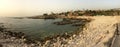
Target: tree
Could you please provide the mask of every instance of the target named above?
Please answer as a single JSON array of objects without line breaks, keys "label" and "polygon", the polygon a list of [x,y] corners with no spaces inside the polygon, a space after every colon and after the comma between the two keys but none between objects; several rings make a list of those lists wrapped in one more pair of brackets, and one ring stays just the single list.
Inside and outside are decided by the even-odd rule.
[{"label": "tree", "polygon": [[48,16],[48,14],[46,13],[44,14],[42,15],[44,16]]}]

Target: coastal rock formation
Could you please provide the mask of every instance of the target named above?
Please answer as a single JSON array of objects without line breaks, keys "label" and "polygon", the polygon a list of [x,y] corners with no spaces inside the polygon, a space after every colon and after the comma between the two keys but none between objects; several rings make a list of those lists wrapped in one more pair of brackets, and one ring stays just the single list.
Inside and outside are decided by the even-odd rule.
[{"label": "coastal rock formation", "polygon": [[79,36],[74,37],[74,39],[68,41],[70,42],[67,44],[67,47],[74,47],[72,46],[77,47],[109,47],[111,42],[110,42],[112,38],[114,35],[116,28],[116,26],[115,26],[117,22],[116,17],[110,16],[105,17],[107,16],[97,16],[99,17],[95,16],[97,17],[93,17],[91,18],[96,19],[85,26],[87,27],[85,28],[84,29],[80,34]]},{"label": "coastal rock formation", "polygon": [[[93,16],[95,17],[90,17],[88,18],[94,19],[94,20],[89,23],[85,25],[84,29],[82,31],[80,30],[76,33],[78,34],[73,34],[70,36],[66,36],[70,34],[65,33],[64,37],[65,36],[70,38],[68,38],[60,37],[59,35],[56,37],[49,40],[49,37],[48,39],[47,37],[45,42],[38,42],[38,41],[34,43],[31,43],[32,40],[28,40],[25,38],[17,38],[6,34],[6,32],[3,32],[1,28],[0,31],[0,46],[3,47],[109,47],[111,44],[112,39],[114,36],[116,29],[116,24],[119,23],[119,17],[117,16]],[[27,44],[26,41],[26,39],[28,43],[29,43],[31,44]],[[79,16],[78,18],[80,18]],[[87,18],[89,17],[85,17]]]},{"label": "coastal rock formation", "polygon": [[[116,25],[118,22],[117,18],[118,19],[117,17],[119,16],[96,16],[94,17],[89,17],[95,20],[93,20],[93,21],[85,25],[87,26],[83,29],[84,30],[80,32],[79,35],[73,34],[75,35],[73,35],[68,39],[63,39],[65,38],[61,39],[64,40],[62,42],[60,39],[57,39],[55,43],[51,44],[49,46],[48,45],[50,41],[46,42],[44,46],[42,47],[46,46],[45,47],[49,47],[51,45],[53,45],[51,47],[110,47],[112,42],[112,37],[113,39],[116,29]],[[65,42],[67,42],[65,44],[61,43],[64,41]]]}]

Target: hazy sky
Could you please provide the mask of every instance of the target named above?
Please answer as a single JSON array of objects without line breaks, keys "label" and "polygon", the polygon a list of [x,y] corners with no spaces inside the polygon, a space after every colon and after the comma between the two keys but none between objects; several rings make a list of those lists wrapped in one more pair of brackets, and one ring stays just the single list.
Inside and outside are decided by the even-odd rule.
[{"label": "hazy sky", "polygon": [[11,16],[27,16],[38,15],[43,13],[58,12],[62,12],[71,10],[86,9],[105,9],[116,8],[120,8],[120,0],[0,0],[0,17]]}]

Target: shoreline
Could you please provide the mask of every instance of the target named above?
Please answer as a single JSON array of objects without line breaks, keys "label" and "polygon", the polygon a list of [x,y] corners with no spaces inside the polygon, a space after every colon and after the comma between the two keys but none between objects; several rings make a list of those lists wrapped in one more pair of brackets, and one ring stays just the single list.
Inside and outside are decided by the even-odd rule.
[{"label": "shoreline", "polygon": [[[30,39],[29,39],[26,37],[25,37],[24,33],[20,32],[19,33],[8,31],[6,31],[2,32],[4,29],[5,30],[4,28],[0,28],[3,29],[3,30],[1,30],[0,29],[1,32],[2,33],[4,34],[4,32],[7,32],[8,34],[9,35],[6,34],[4,35],[11,36],[11,39],[13,37],[17,39],[18,39],[19,42],[21,39],[23,41],[21,42],[27,45],[25,46],[31,46],[29,45],[34,44],[34,46],[39,45],[44,46],[47,41],[51,41],[48,43],[52,43],[49,45],[53,45],[53,43],[56,43],[58,41],[58,38],[62,40],[59,40],[60,41],[62,42],[63,40],[63,43],[65,43],[64,40],[62,39],[66,39],[66,40],[70,38],[72,36],[76,34],[76,35],[81,31],[75,31],[71,33],[64,33],[61,35],[56,35],[52,37],[49,37],[49,36],[45,38],[45,40],[38,41]],[[83,28],[83,26],[87,23],[83,23],[85,24],[80,27]],[[16,45],[14,44],[13,44],[14,46]],[[9,38],[8,37],[8,39],[9,39]],[[56,42],[56,40],[57,40],[57,41]],[[11,43],[12,43],[12,42],[11,41]],[[40,44],[37,44],[38,43]],[[23,45],[24,44],[22,44],[22,45]],[[11,44],[11,46],[12,46],[12,45]],[[19,39],[20,39],[20,40],[19,40]]]},{"label": "shoreline", "polygon": [[[53,37],[49,37],[44,39],[46,40],[40,40],[44,42],[40,42],[35,40],[29,40],[25,39],[25,40],[21,39],[18,39],[17,42],[20,42],[19,45],[13,41],[11,42],[14,44],[10,44],[14,47],[21,47],[19,46],[24,47],[24,46],[29,47],[109,47],[112,43],[113,39],[112,38],[114,37],[116,30],[116,23],[119,23],[118,18],[119,20],[119,16],[96,16],[92,17],[87,17],[85,18],[89,18],[93,19],[91,22],[87,23],[83,26],[83,29],[79,29],[79,30],[69,34],[67,33],[62,34],[64,35],[57,35]],[[9,43],[7,44],[6,45],[8,45],[8,47],[10,46]],[[25,41],[28,42],[26,43],[25,44]],[[28,43],[29,43],[31,44],[26,44]],[[5,46],[5,45],[4,43],[3,45]],[[1,42],[0,43],[2,46]]]}]

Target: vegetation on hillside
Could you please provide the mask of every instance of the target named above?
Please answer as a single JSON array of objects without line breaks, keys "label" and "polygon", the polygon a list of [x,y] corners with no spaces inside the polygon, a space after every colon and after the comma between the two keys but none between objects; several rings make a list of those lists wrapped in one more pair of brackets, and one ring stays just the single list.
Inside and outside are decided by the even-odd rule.
[{"label": "vegetation on hillside", "polygon": [[116,8],[118,9],[114,9],[102,10],[91,10],[85,9],[87,10],[82,10],[70,11],[58,13],[53,13],[52,11],[49,15],[48,13],[44,13],[43,15],[33,16],[34,17],[29,17],[27,18],[40,19],[49,19],[62,18],[66,18],[74,16],[111,16],[120,15],[120,8]]},{"label": "vegetation on hillside", "polygon": [[50,14],[43,14],[43,16],[49,15],[48,16],[58,15],[71,16],[95,16],[100,15],[109,16],[120,15],[120,9],[115,9],[103,10],[91,10],[85,9],[87,10],[82,10],[70,11],[59,13],[53,13],[53,12]]}]

